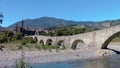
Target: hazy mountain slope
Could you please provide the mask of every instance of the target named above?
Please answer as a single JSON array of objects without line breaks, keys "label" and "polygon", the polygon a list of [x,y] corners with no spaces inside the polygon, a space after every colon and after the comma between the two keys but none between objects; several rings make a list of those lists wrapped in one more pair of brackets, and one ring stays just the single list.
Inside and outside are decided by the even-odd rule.
[{"label": "hazy mountain slope", "polygon": [[[70,21],[71,20],[57,19],[57,18],[52,18],[52,17],[41,17],[41,18],[37,18],[37,19],[26,19],[26,20],[24,20],[24,25],[25,27],[29,27],[29,28],[50,28],[50,27],[56,27],[56,26],[68,26],[68,25],[76,25],[76,24],[87,24],[87,23],[91,23],[91,22],[88,22],[86,21],[86,22],[83,22],[81,21],[80,23],[79,21]],[[18,24],[19,26],[21,26],[21,21],[19,21],[14,24],[7,27],[8,29],[11,29],[14,28],[15,24]],[[92,23],[93,23],[93,22]]]},{"label": "hazy mountain slope", "polygon": [[[62,26],[77,25],[81,25],[89,27],[96,28],[100,29],[113,26],[118,25],[120,25],[120,19],[116,20],[108,20],[95,22],[93,21],[75,21],[69,20],[59,19],[51,17],[40,17],[42,18],[32,19],[28,19],[24,20],[24,27],[33,28],[49,28],[58,26]],[[17,25],[21,26],[21,21],[19,21],[14,24],[7,27],[7,29],[13,29],[15,26],[15,24],[19,24]]]},{"label": "hazy mountain slope", "polygon": [[0,27],[0,31],[1,31],[5,30],[1,25]]}]

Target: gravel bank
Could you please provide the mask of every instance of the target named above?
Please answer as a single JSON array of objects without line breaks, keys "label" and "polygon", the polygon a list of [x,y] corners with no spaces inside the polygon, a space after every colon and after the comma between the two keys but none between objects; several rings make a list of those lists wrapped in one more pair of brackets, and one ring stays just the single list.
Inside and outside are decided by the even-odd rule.
[{"label": "gravel bank", "polygon": [[[84,59],[97,58],[98,56],[96,53],[97,50],[93,49],[95,50],[91,49],[79,49],[75,50],[69,49],[65,49],[67,50],[62,50],[58,52],[57,52],[54,50],[51,51],[53,52],[45,51],[25,51],[25,61],[31,63],[40,63],[51,62],[55,62],[64,61],[71,60]],[[3,66],[7,66],[5,68],[9,68],[8,66],[15,65],[15,62],[17,59],[18,61],[21,56],[21,52],[23,51],[11,51],[3,50],[5,51],[0,51],[0,68],[3,68]],[[117,46],[116,49],[119,49],[120,47],[118,48]],[[114,47],[115,48],[114,46],[110,46],[110,47]]]}]

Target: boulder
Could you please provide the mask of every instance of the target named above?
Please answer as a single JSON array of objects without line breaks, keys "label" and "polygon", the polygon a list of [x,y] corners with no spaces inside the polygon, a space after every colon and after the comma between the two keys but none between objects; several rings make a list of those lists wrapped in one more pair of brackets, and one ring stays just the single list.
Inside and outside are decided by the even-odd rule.
[{"label": "boulder", "polygon": [[118,54],[114,52],[115,51],[104,49],[99,49],[101,50],[97,50],[96,54],[99,56],[112,56]]}]

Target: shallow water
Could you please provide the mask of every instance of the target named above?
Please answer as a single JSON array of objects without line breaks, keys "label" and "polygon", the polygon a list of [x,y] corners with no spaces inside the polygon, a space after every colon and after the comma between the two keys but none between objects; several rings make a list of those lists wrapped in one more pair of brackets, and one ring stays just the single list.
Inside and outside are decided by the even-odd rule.
[{"label": "shallow water", "polygon": [[95,59],[81,60],[70,61],[64,62],[48,63],[40,64],[33,64],[33,66],[32,64],[33,68],[120,68],[120,56],[114,56],[112,57],[103,57]]},{"label": "shallow water", "polygon": [[[79,60],[69,61],[61,62],[47,63],[41,63],[31,64],[32,68],[120,68],[120,55],[115,55],[117,56],[105,57],[100,57],[93,59]],[[13,65],[12,67],[8,67],[11,68],[15,68]]]}]

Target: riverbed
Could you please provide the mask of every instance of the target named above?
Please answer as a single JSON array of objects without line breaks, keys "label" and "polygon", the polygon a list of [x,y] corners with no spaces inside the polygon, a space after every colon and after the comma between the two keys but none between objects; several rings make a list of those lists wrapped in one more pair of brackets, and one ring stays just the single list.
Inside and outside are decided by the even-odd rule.
[{"label": "riverbed", "polygon": [[[117,60],[115,61],[114,61],[117,65],[114,66],[118,66],[118,63],[120,66],[119,62],[120,63],[118,59],[120,59],[120,58],[112,58],[112,60],[111,59],[107,59],[110,61],[108,63],[107,60],[103,58],[101,59],[99,61],[99,57],[103,57],[98,55],[97,54],[97,50],[95,49],[91,49],[85,48],[83,49],[79,49],[73,50],[71,49],[61,50],[57,52],[54,50],[51,51],[53,52],[45,51],[36,51],[38,50],[34,51],[24,51],[25,62],[28,63],[32,64],[33,66],[33,68],[56,68],[56,67],[59,68],[59,67],[62,68],[59,66],[67,66],[65,67],[61,67],[64,68],[90,68],[89,65],[93,64],[92,65],[91,67],[92,68],[93,65],[93,68],[105,68],[104,65],[105,64],[106,66],[106,62],[109,66],[109,64],[112,65],[114,64],[110,64],[111,62],[112,61],[115,59]],[[0,68],[11,68],[9,67],[15,65],[15,61],[17,60],[18,62],[21,56],[22,51],[14,51],[4,50],[0,52]],[[120,48],[120,46],[110,46],[110,48],[111,48],[119,50]],[[99,65],[104,67],[94,67],[96,65],[98,66]],[[117,53],[116,55],[112,55],[115,56],[119,56]],[[103,61],[101,62],[102,59],[103,59],[107,61]],[[51,66],[55,66],[55,67],[51,67]],[[114,67],[112,68],[116,68],[118,67]],[[84,66],[88,66],[89,67],[86,67]],[[78,66],[76,67],[73,66]],[[76,65],[77,64],[79,65]]]}]

